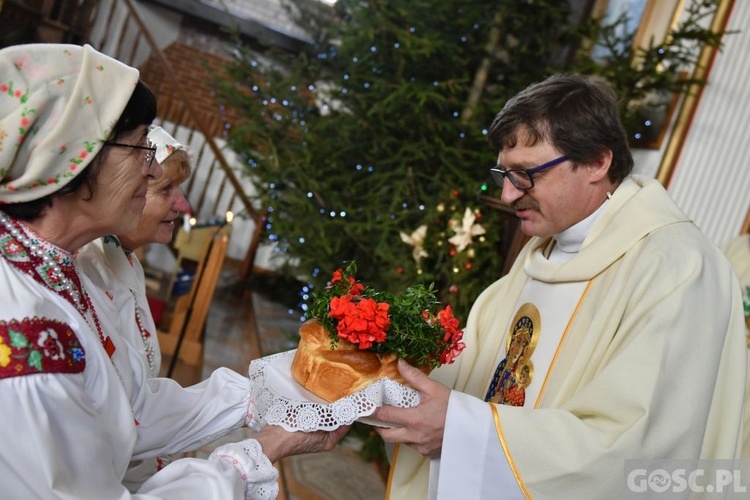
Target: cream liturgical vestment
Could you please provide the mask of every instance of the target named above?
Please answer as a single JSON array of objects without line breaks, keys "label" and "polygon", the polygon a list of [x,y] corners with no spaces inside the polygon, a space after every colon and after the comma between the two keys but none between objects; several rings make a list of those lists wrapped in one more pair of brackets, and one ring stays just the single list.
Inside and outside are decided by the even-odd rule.
[{"label": "cream liturgical vestment", "polygon": [[[627,492],[625,469],[627,460],[735,458],[739,455],[746,373],[745,329],[738,281],[719,249],[679,210],[658,181],[634,177],[625,180],[599,212],[578,252],[568,259],[549,259],[553,238],[532,238],[518,257],[509,274],[486,289],[477,300],[469,316],[464,337],[467,347],[455,363],[434,371],[431,377],[453,388],[449,402],[441,458],[427,460],[405,445],[395,447],[387,496],[393,499],[513,498],[590,499],[617,498]],[[515,374],[534,373],[524,398],[506,392],[504,404],[484,402],[492,388],[499,361],[513,362],[517,359],[531,361],[531,370],[514,370]],[[556,285],[565,291],[557,297],[563,305],[553,306],[540,302],[554,300]],[[512,353],[509,335],[515,334],[523,347]],[[544,334],[555,337],[554,346],[542,346]],[[518,389],[529,383],[515,381]]]}]

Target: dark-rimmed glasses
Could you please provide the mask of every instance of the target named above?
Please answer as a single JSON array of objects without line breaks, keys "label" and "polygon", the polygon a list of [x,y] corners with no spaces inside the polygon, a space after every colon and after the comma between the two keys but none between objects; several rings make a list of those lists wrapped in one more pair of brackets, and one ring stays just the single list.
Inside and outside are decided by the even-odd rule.
[{"label": "dark-rimmed glasses", "polygon": [[143,159],[145,165],[147,165],[147,171],[151,171],[150,170],[152,166],[156,151],[156,147],[147,146],[139,145],[133,145],[122,143],[110,141],[102,141],[105,146],[124,147],[134,149],[146,150]]},{"label": "dark-rimmed glasses", "polygon": [[539,166],[528,169],[517,169],[503,170],[499,164],[490,169],[491,176],[496,183],[502,187],[505,178],[508,178],[515,187],[520,190],[528,190],[534,187],[534,180],[533,175],[544,170],[564,162],[569,159],[565,154]]}]

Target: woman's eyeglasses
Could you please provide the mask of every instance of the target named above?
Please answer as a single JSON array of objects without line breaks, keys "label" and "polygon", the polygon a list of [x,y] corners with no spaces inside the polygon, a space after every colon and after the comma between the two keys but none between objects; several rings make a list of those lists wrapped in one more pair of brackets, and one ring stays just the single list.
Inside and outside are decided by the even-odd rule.
[{"label": "woman's eyeglasses", "polygon": [[111,141],[103,141],[104,146],[124,147],[134,149],[146,150],[143,159],[145,165],[147,165],[147,170],[150,170],[155,156],[156,151],[156,147],[147,146],[141,145],[133,145],[122,143],[115,142]]}]

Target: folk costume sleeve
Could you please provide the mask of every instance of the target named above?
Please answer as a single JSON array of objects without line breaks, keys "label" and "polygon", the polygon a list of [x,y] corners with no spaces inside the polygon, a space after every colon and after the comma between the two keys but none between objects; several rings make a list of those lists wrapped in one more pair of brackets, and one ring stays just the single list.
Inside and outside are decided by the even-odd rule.
[{"label": "folk costume sleeve", "polygon": [[145,325],[153,325],[151,314],[138,298],[145,297],[145,286],[140,264],[134,254],[125,253],[115,237],[107,237],[91,243],[79,253],[78,264],[92,282],[91,300],[113,320],[104,322],[106,329],[110,331],[114,341],[121,345],[120,353],[131,367],[126,384],[135,418],[138,423],[138,434],[134,452],[134,459],[150,458],[162,455],[194,450],[244,425],[255,426],[249,379],[245,376],[225,368],[218,369],[201,383],[184,388],[172,379],[152,376],[153,371],[149,365],[147,344],[152,336],[158,350],[155,327],[152,332],[143,333]]},{"label": "folk costume sleeve", "polygon": [[122,484],[136,441],[136,424],[122,380],[127,367],[113,363],[97,332],[65,297],[39,285],[31,276],[19,272],[5,259],[0,259],[0,286],[9,292],[8,300],[0,304],[0,405],[3,409],[3,425],[0,429],[0,481],[8,498],[145,498],[151,499],[214,498],[274,498],[277,490],[277,472],[268,462],[256,442],[225,445],[220,453],[208,460],[185,459],[176,461],[153,476],[152,481],[133,496]]}]

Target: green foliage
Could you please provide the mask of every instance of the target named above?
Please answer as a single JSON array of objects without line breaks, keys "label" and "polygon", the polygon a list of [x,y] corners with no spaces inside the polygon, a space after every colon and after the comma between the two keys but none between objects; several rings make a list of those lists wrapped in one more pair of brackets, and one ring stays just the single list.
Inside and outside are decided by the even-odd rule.
[{"label": "green foliage", "polygon": [[[316,45],[307,53],[293,55],[270,52],[266,57],[276,64],[263,64],[257,55],[239,45],[218,90],[241,117],[229,133],[231,147],[245,157],[263,204],[269,208],[266,236],[277,243],[287,274],[309,278],[314,289],[323,286],[326,278],[342,261],[357,260],[363,281],[398,294],[413,283],[434,283],[441,300],[452,305],[462,323],[476,295],[502,274],[504,241],[502,213],[484,206],[479,196],[498,194],[498,188],[489,180],[488,169],[497,160],[486,139],[486,127],[505,101],[527,85],[550,73],[552,57],[573,36],[566,22],[569,12],[565,2],[516,0],[497,3],[411,0],[368,2],[340,0],[333,16],[304,10],[305,25],[315,32]],[[485,230],[460,252],[447,241],[454,233],[448,221],[462,221],[467,207]],[[400,233],[409,235],[422,225],[427,226],[425,257],[415,262],[412,247],[401,240]]]},{"label": "green foliage", "polygon": [[[316,40],[310,50],[299,55],[270,51],[262,57],[239,44],[218,85],[218,93],[240,117],[229,133],[230,146],[247,161],[247,170],[258,189],[257,197],[269,210],[265,235],[277,244],[283,273],[308,279],[313,290],[343,261],[357,260],[362,279],[377,288],[400,292],[413,283],[434,283],[442,301],[451,304],[462,322],[480,291],[501,276],[508,240],[506,216],[482,202],[482,196],[499,196],[499,190],[486,173],[496,156],[487,143],[486,128],[506,100],[531,83],[559,70],[604,76],[622,97],[621,112],[627,128],[633,136],[643,124],[642,111],[650,106],[663,107],[675,91],[683,91],[696,82],[679,72],[696,63],[700,46],[719,46],[720,35],[700,26],[715,12],[718,0],[693,0],[681,25],[664,41],[633,50],[634,29],[622,31],[627,15],[608,26],[570,23],[567,2],[547,1],[462,2],[457,0],[339,0],[333,9],[317,2],[295,4],[299,18]],[[463,246],[449,242],[466,219],[467,209],[475,216],[476,231]],[[589,49],[574,50],[586,36],[599,41],[606,55],[593,59]],[[566,53],[575,55],[574,64],[566,64]]]},{"label": "green foliage", "polygon": [[329,285],[314,293],[308,315],[323,325],[331,337],[331,348],[335,349],[342,338],[354,343],[361,349],[384,355],[393,354],[397,357],[406,359],[412,366],[434,369],[445,363],[451,363],[464,347],[458,321],[453,317],[450,306],[443,308],[432,285],[428,287],[422,284],[411,285],[401,294],[376,290],[361,283],[356,277],[357,267],[355,262],[350,262],[345,268],[336,270]]}]

